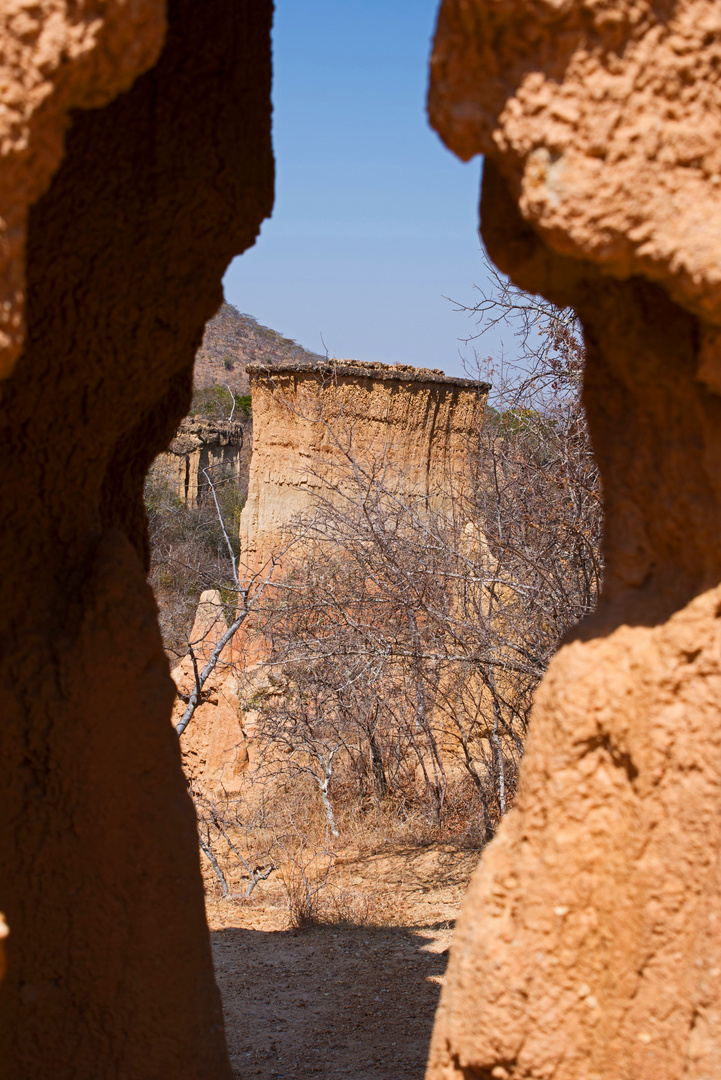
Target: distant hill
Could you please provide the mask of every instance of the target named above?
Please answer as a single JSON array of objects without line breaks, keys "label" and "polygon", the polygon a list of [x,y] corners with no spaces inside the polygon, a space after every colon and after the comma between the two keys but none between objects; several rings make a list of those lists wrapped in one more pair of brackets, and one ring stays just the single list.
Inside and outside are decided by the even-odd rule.
[{"label": "distant hill", "polygon": [[314,361],[322,357],[305,349],[294,341],[263,325],[250,315],[240,313],[231,304],[224,302],[216,315],[207,323],[202,343],[196,355],[194,383],[197,389],[202,389],[217,385],[227,386],[236,394],[245,395],[249,393],[249,384],[245,367],[251,362],[262,362],[273,364],[301,360]]}]

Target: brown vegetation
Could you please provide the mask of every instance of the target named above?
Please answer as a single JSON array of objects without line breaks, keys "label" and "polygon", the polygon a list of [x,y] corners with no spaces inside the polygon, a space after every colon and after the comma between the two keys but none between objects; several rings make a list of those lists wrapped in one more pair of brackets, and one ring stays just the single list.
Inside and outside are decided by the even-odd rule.
[{"label": "brown vegetation", "polygon": [[[184,697],[175,710],[179,724],[192,688],[215,648],[218,667],[200,693],[183,746],[201,818],[201,845],[226,893],[235,863],[285,866],[308,901],[310,887],[297,857],[315,828],[313,804],[324,816],[327,842],[336,843],[351,812],[355,834],[365,820],[368,833],[398,843],[406,823],[419,840],[483,847],[513,800],[534,691],[564,633],[595,606],[600,578],[600,491],[580,401],[583,351],[573,313],[520,293],[500,280],[472,313],[483,329],[499,319],[520,337],[519,372],[500,386],[492,410],[472,413],[477,427],[465,433],[465,451],[446,456],[422,486],[416,485],[406,456],[388,434],[375,443],[364,430],[360,451],[345,406],[356,401],[348,372],[337,390],[324,369],[303,371],[303,394],[275,394],[275,409],[286,409],[290,424],[317,432],[307,454],[306,482],[299,476],[290,489],[301,491],[295,515],[285,509],[285,557],[255,573],[227,547],[233,529],[220,503],[205,506],[227,559],[226,576],[203,580],[204,604],[189,633],[190,606],[186,611],[184,660],[175,677]],[[248,824],[259,810],[274,839],[267,849],[257,851]],[[281,808],[301,794],[289,840]],[[241,641],[228,630],[242,609],[248,612]],[[315,838],[309,866],[323,865],[323,843]],[[220,762],[212,743],[227,745],[228,761]],[[173,566],[161,553],[158,564],[173,579]],[[226,596],[227,620],[218,605]],[[269,575],[273,586],[258,591]]]},{"label": "brown vegetation", "polygon": [[[393,798],[401,808],[424,807],[433,826],[469,830],[485,843],[512,799],[535,689],[564,633],[595,606],[600,580],[600,492],[578,393],[583,357],[571,314],[526,300],[524,312],[538,338],[534,369],[505,391],[470,445],[466,461],[456,460],[443,489],[414,495],[403,468],[384,457],[369,460],[346,444],[344,464],[336,463],[331,480],[323,468],[314,471],[314,501],[296,520],[297,546],[292,553],[293,567],[251,621],[268,640],[271,696],[258,710],[256,738],[270,756],[282,746],[281,768],[313,777],[333,830],[332,775],[350,771],[359,804]],[[508,295],[494,300],[499,316],[510,311]],[[516,310],[525,301],[515,294]]]}]

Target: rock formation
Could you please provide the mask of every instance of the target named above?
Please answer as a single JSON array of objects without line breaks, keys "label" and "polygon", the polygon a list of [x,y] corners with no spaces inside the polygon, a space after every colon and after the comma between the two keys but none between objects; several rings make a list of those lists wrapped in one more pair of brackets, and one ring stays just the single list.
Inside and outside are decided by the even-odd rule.
[{"label": "rock formation", "polygon": [[199,388],[222,385],[241,395],[249,394],[249,383],[246,371],[248,363],[271,364],[302,361],[316,362],[324,358],[311,352],[271,328],[262,325],[251,315],[239,312],[225,300],[215,316],[206,324],[203,339],[196,355],[194,371],[194,384]]},{"label": "rock formation", "polygon": [[[280,553],[287,541],[287,526],[314,503],[314,496],[332,481],[347,452],[364,464],[395,463],[409,494],[446,499],[465,472],[464,461],[478,434],[489,386],[472,380],[447,377],[442,371],[351,361],[298,362],[248,366],[253,398],[254,440],[247,502],[241,515],[241,564],[268,573],[271,556]],[[181,740],[185,770],[198,789],[212,796],[239,792],[243,774],[251,762],[256,713],[250,701],[259,690],[269,690],[267,673],[260,662],[265,649],[261,641],[241,629],[207,685],[208,697],[197,709]],[[191,635],[204,659],[227,625],[218,593],[203,593]],[[193,677],[192,660],[188,656],[172,673],[182,695],[189,691]],[[178,722],[186,706],[181,695],[174,709],[174,722]],[[288,569],[294,556],[293,551],[283,564]]]},{"label": "rock formation", "polygon": [[123,0],[97,0],[79,5],[68,0],[43,0],[30,4],[5,1],[0,7],[0,41],[2,45],[2,110],[0,114],[0,160],[2,164],[0,200],[0,379],[9,376],[23,343],[24,332],[25,276],[25,246],[28,210],[46,188],[63,154],[63,143],[70,109],[100,107],[127,87],[158,58],[166,27],[164,0],[148,0],[139,4],[129,4]]},{"label": "rock formation", "polygon": [[167,450],[158,456],[153,467],[154,475],[165,481],[175,496],[187,504],[195,504],[201,493],[209,488],[207,473],[214,485],[221,483],[232,483],[243,495],[247,492],[250,457],[252,427],[249,422],[229,422],[184,418]]},{"label": "rock formation", "polygon": [[468,379],[452,378],[439,370],[334,359],[317,363],[299,362],[272,366],[248,365],[253,404],[253,448],[247,501],[241,515],[241,560],[257,571],[285,546],[287,525],[313,504],[316,493],[332,484],[348,453],[362,461],[387,462],[402,474],[407,493],[429,498],[448,497],[477,435],[489,386]]},{"label": "rock formation", "polygon": [[[203,701],[196,709],[191,722],[181,738],[184,772],[192,784],[211,794],[233,795],[238,792],[248,759],[246,739],[242,724],[238,674],[237,669],[243,659],[234,654],[233,642],[229,642],[221,653],[214,671],[204,686]],[[228,626],[220,593],[214,589],[202,593],[189,641],[199,670],[203,669]],[[179,693],[173,713],[173,725],[177,724],[185,709],[188,694],[194,685],[195,674],[192,656],[187,656],[173,669],[172,676]]]},{"label": "rock formation", "polygon": [[[0,417],[2,455],[0,703],[3,782],[0,788],[0,907],[8,921],[7,971],[0,990],[0,1059],[5,1080],[93,1080],[109,1076],[148,1080],[230,1080],[205,921],[195,821],[170,720],[174,694],[146,576],[147,541],[142,498],[144,475],[190,408],[193,360],[206,322],[221,302],[221,279],[230,258],[252,244],[272,205],[273,169],[270,139],[270,0],[168,0],[166,41],[155,66],[131,84],[161,46],[165,3],[88,0],[82,4],[43,0],[29,5],[3,3],[7,48],[18,48],[16,65],[0,89],[5,106],[31,119],[17,130],[24,168],[3,172],[1,217],[16,228],[23,203],[31,201],[24,266],[19,242],[3,249],[3,309],[13,324],[5,359],[17,345],[18,284],[27,281],[25,346],[15,365],[5,362]],[[32,86],[63,89],[39,105]],[[98,106],[63,119],[62,107]],[[74,55],[69,25],[86,51]],[[50,182],[65,133],[65,154]]]},{"label": "rock formation", "polygon": [[430,96],[431,122],[461,157],[485,153],[481,206],[482,233],[492,259],[521,286],[577,308],[584,326],[588,355],[585,401],[604,486],[607,573],[599,609],[559,651],[537,696],[517,802],[481,861],[459,922],[433,1036],[429,1080],[476,1077],[503,1080],[710,1080],[721,1073],[721,922],[719,918],[721,629],[721,421],[718,182],[721,21],[717,4],[684,0],[656,7],[625,0],[616,3],[443,0],[435,42]]}]

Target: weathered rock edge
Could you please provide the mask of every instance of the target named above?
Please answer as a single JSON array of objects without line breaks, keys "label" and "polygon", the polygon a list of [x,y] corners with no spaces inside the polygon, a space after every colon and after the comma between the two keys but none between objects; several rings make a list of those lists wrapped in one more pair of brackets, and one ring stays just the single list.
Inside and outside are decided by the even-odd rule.
[{"label": "weathered rock edge", "polygon": [[[273,167],[270,138],[270,2],[257,0],[169,0],[167,40],[156,66],[109,105],[73,115],[64,158],[47,191],[30,211],[27,246],[27,331],[24,351],[4,385],[0,407],[1,495],[0,753],[4,769],[0,795],[0,908],[8,919],[7,972],[0,991],[0,1058],[4,1080],[96,1080],[102,1078],[217,1080],[231,1077],[205,922],[194,815],[170,718],[174,694],[145,572],[147,541],[142,495],[144,475],[156,454],[167,446],[191,402],[193,360],[206,321],[222,301],[221,277],[230,258],[252,244],[272,205]],[[151,11],[150,3],[122,4],[128,18]]]},{"label": "weathered rock edge", "polygon": [[125,0],[85,0],[81,4],[63,0],[37,0],[33,4],[4,1],[0,5],[0,71],[2,75],[0,128],[0,380],[8,377],[20,352],[24,337],[25,272],[25,241],[29,206],[42,195],[61,159],[69,109],[100,107],[131,85],[135,78],[155,63],[163,43],[166,26],[166,0],[144,0],[130,4]]},{"label": "weathered rock edge", "polygon": [[[654,8],[632,2],[607,5],[445,0],[438,23],[430,104],[435,125],[461,155],[485,151],[481,212],[483,237],[493,261],[519,285],[579,310],[588,350],[585,402],[604,487],[606,576],[599,608],[558,652],[538,693],[517,801],[480,863],[459,923],[431,1043],[429,1080],[541,1080],[708,1080],[721,1074],[721,927],[717,907],[720,883],[721,716],[721,417],[716,270],[674,199],[693,179],[679,160],[651,164],[640,188],[620,183],[625,171],[639,167],[638,145],[619,161],[604,151],[594,185],[581,182],[586,131],[606,139],[607,83],[579,62],[590,57],[627,84],[669,74],[669,32],[685,25],[678,53],[694,87],[676,101],[692,129],[718,87],[708,73],[720,41],[697,42],[693,19],[710,17],[710,6],[681,2]],[[561,161],[551,114],[566,97],[576,104],[563,121],[579,141],[568,141],[568,183],[533,172],[531,148],[513,142],[512,124],[534,114],[533,138],[538,160]],[[652,128],[658,104],[628,92],[623,123]],[[715,230],[713,182],[699,174],[698,207]],[[605,247],[588,222],[618,221],[615,243]],[[643,231],[658,242],[650,262],[642,252]],[[531,106],[522,88],[547,95]],[[646,67],[633,65],[644,41]],[[534,176],[541,195],[529,198]]]},{"label": "weathered rock edge", "polygon": [[441,369],[418,368],[411,365],[392,364],[351,360],[338,360],[332,359],[327,361],[298,361],[272,365],[255,362],[248,364],[246,370],[249,375],[257,375],[269,378],[279,374],[298,372],[310,372],[321,376],[367,378],[384,381],[435,383],[446,384],[450,386],[475,387],[482,393],[487,393],[491,388],[491,384],[474,379],[449,376]]}]

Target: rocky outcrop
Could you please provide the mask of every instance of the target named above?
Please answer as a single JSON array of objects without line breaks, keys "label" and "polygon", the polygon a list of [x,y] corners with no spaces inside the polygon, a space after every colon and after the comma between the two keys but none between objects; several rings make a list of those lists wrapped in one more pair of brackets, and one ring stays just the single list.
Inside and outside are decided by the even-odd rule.
[{"label": "rocky outcrop", "polygon": [[476,1077],[512,1080],[709,1080],[721,1072],[721,925],[716,915],[721,834],[718,823],[721,701],[721,427],[717,186],[719,25],[716,4],[682,1],[659,8],[624,1],[611,5],[443,0],[435,46],[430,100],[433,123],[463,157],[485,152],[481,215],[483,237],[494,261],[522,287],[577,308],[584,326],[588,357],[584,396],[604,489],[606,578],[598,610],[560,649],[538,693],[516,804],[485,854],[460,918],[432,1041],[429,1080]]},{"label": "rocky outcrop", "polygon": [[209,490],[208,476],[214,485],[231,483],[243,494],[247,493],[252,433],[251,422],[229,422],[184,418],[167,450],[158,456],[153,467],[154,476],[164,480],[175,496],[188,505],[195,504],[203,492]]},{"label": "rocky outcrop", "polygon": [[[247,742],[242,723],[239,676],[243,658],[234,653],[234,643],[229,641],[220,655],[214,670],[204,686],[201,702],[196,708],[191,722],[181,737],[184,773],[194,787],[210,795],[231,796],[239,792],[248,759]],[[179,694],[173,712],[173,726],[177,725],[185,710],[189,694],[195,684],[194,657],[198,670],[202,670],[228,627],[221,596],[215,589],[202,593],[189,640],[194,655],[185,657],[171,673]]]},{"label": "rocky outcrop", "polygon": [[[69,104],[101,106],[111,92],[131,87],[104,106],[75,112],[65,135],[65,155],[50,184],[29,213],[25,266],[15,246],[4,282],[27,279],[27,327],[23,352],[3,384],[0,404],[2,609],[0,639],[0,822],[0,908],[8,919],[7,972],[0,988],[0,1061],[3,1080],[95,1080],[99,1077],[131,1077],[135,1080],[229,1080],[231,1075],[207,936],[195,819],[170,718],[175,694],[146,577],[147,538],[143,504],[143,480],[153,458],[168,445],[191,402],[193,361],[206,321],[222,302],[221,280],[229,259],[252,244],[272,205],[273,169],[270,139],[270,2],[259,0],[168,0],[166,42],[155,66],[129,86],[159,47],[165,7],[150,0],[40,3],[2,6],[37,23],[47,47],[59,42],[57,76],[78,81]],[[8,194],[9,173],[3,173],[1,217],[48,182],[44,147],[60,149],[66,124],[58,113],[38,109],[47,120],[39,162],[29,155],[14,195]],[[64,41],[65,9],[90,41],[96,35],[103,64],[75,67]],[[33,70],[23,63],[14,85],[29,109]]]},{"label": "rocky outcrop", "polygon": [[[394,466],[407,496],[447,500],[467,471],[465,467],[478,435],[489,386],[472,380],[450,378],[439,370],[346,361],[297,361],[285,364],[248,366],[252,391],[254,440],[247,502],[241,515],[241,566],[267,572],[287,543],[288,525],[315,503],[318,494],[328,495],[350,457],[366,467]],[[277,670],[272,681],[261,661],[266,648],[260,636],[239,631],[207,684],[207,694],[181,739],[185,770],[197,790],[213,798],[236,794],[250,771],[257,786],[260,779],[253,771],[253,739],[257,715],[252,701],[258,693],[277,692]],[[203,593],[190,639],[201,663],[227,626],[218,593]],[[192,660],[187,656],[172,674],[180,693],[174,712],[174,724],[180,720],[194,678]],[[296,553],[295,547],[279,566],[288,570]]]},{"label": "rocky outcrop", "polygon": [[94,0],[79,5],[68,0],[38,0],[32,4],[4,1],[0,7],[0,30],[2,81],[0,92],[0,283],[0,380],[9,376],[24,341],[25,251],[28,209],[45,190],[62,156],[69,109],[98,108],[126,88],[157,59],[166,30],[165,0],[148,0],[139,4],[129,4],[124,0]]},{"label": "rocky outcrop", "polygon": [[717,210],[721,180],[721,13],[714,0],[676,0],[660,9],[632,0],[599,5],[591,0],[541,0],[531,8],[527,0],[512,0],[501,5],[479,0],[445,0],[441,7],[432,62],[429,101],[431,121],[449,147],[465,160],[480,152],[494,159],[526,219],[552,252],[590,261],[605,273],[624,280],[637,274],[661,285],[672,298],[697,315],[717,325],[721,308],[721,222]]},{"label": "rocky outcrop", "polygon": [[285,547],[288,524],[314,503],[319,492],[329,493],[351,457],[364,462],[387,463],[401,475],[407,495],[446,499],[477,439],[489,386],[472,380],[449,377],[439,370],[407,366],[332,360],[315,363],[301,362],[270,366],[249,365],[253,406],[253,448],[247,501],[241,515],[241,560],[253,570],[260,570]]}]

